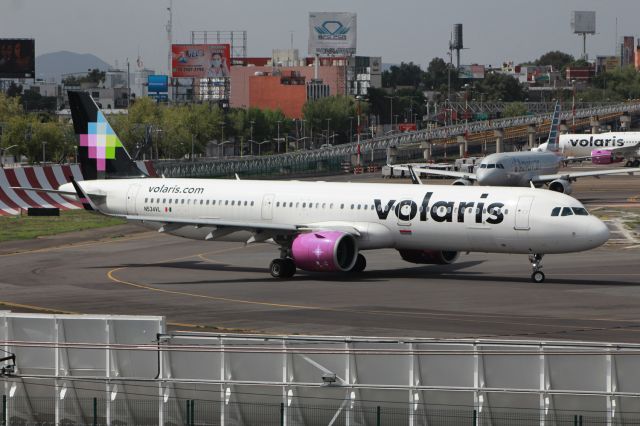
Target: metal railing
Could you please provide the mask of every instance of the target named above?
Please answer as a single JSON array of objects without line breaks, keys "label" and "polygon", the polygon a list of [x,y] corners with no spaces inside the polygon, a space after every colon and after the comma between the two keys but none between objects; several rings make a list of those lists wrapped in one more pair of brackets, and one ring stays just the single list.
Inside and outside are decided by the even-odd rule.
[{"label": "metal railing", "polygon": [[389,403],[371,404],[353,404],[348,401],[341,403],[320,405],[259,402],[243,402],[219,400],[183,399],[174,398],[122,399],[111,401],[98,398],[67,398],[60,404],[56,415],[54,398],[34,398],[20,397],[8,398],[5,394],[0,415],[0,426],[17,425],[34,425],[43,426],[72,425],[101,426],[118,425],[159,426],[170,425],[200,426],[211,425],[311,425],[344,425],[351,424],[379,426],[402,425],[463,425],[476,426],[484,424],[509,426],[550,424],[559,426],[620,424],[629,425],[640,425],[640,413],[620,413],[619,422],[598,411],[573,412],[556,410],[538,410],[511,408],[480,410],[469,407],[451,407],[412,402],[409,407],[399,407]]},{"label": "metal railing", "polygon": [[[209,159],[194,162],[184,161],[156,161],[154,165],[159,174],[169,177],[214,177],[231,176],[235,173],[252,176],[282,174],[287,174],[293,171],[319,171],[346,161],[350,161],[352,156],[358,152],[358,141],[314,150],[257,157],[244,157]],[[371,151],[384,150],[390,147],[404,147],[419,144],[423,142],[450,138],[465,134],[530,125],[539,125],[551,119],[550,113],[463,123],[443,127],[403,133],[397,133],[360,141],[360,153],[365,159],[371,155]],[[640,102],[629,102],[592,107],[576,110],[575,117],[572,111],[561,112],[561,120],[577,119],[611,114],[636,113],[640,112]]]}]

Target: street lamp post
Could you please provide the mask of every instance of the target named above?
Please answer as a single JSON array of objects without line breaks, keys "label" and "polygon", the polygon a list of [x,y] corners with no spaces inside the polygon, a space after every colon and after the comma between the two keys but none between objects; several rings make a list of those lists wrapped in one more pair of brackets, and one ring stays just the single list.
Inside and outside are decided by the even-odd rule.
[{"label": "street lamp post", "polygon": [[397,96],[384,96],[384,97],[389,99],[390,101],[390,126],[393,128],[390,130],[394,130],[393,127],[393,99]]},{"label": "street lamp post", "polygon": [[0,148],[0,167],[4,167],[4,157],[6,154],[6,152],[13,148],[19,146],[17,145],[12,145],[6,148]]},{"label": "street lamp post", "polygon": [[326,119],[327,123],[327,136],[326,143],[329,144],[330,126],[331,117]]},{"label": "street lamp post", "polygon": [[277,152],[280,153],[280,125],[281,121],[279,119],[277,122]]},{"label": "street lamp post", "polygon": [[250,145],[250,154],[253,155],[253,127],[255,123],[256,122],[252,120],[251,122],[250,120],[250,141],[249,139]]}]

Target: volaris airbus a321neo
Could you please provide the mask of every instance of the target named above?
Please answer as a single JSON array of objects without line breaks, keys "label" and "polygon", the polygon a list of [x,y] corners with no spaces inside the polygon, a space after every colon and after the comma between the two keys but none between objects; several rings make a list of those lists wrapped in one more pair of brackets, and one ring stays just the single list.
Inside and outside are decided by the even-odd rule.
[{"label": "volaris airbus a321neo", "polygon": [[365,270],[366,260],[362,253],[373,249],[394,248],[405,261],[420,264],[450,264],[458,258],[458,253],[471,251],[528,254],[533,270],[531,277],[537,283],[546,278],[540,267],[543,254],[576,252],[598,247],[607,241],[610,233],[604,223],[589,214],[580,202],[564,194],[532,188],[510,188],[470,186],[393,185],[289,181],[151,178],[144,176],[132,160],[91,97],[83,92],[69,92],[73,121],[80,140],[78,155],[85,180],[62,185],[57,192],[80,200],[86,208],[106,215],[122,217],[173,235],[202,240],[230,240],[248,243],[269,242],[279,247],[280,255],[270,263],[271,276],[279,278],[290,278],[298,268],[306,271],[356,273]]}]

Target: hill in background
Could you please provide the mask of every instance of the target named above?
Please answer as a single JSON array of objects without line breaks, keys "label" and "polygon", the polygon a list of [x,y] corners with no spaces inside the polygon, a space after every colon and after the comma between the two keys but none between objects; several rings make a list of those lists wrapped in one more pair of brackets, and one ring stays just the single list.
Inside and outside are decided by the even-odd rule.
[{"label": "hill in background", "polygon": [[59,51],[40,55],[35,58],[36,75],[38,79],[43,79],[47,81],[53,80],[60,83],[62,74],[88,72],[86,71],[96,68],[103,71],[106,71],[114,67],[92,54],[82,54],[66,51]]}]

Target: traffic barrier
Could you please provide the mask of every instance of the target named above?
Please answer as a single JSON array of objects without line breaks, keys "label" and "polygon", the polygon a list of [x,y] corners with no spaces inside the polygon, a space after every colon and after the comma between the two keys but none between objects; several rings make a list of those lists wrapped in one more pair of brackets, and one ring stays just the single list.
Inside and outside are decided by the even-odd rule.
[{"label": "traffic barrier", "polygon": [[58,194],[15,189],[11,187],[26,187],[46,189],[56,189],[63,184],[70,182],[70,176],[79,181],[83,179],[79,165],[51,165],[49,166],[33,166],[13,168],[0,168],[0,215],[17,215],[30,208],[57,208],[61,210],[77,209],[82,207],[80,203],[68,200]]}]

